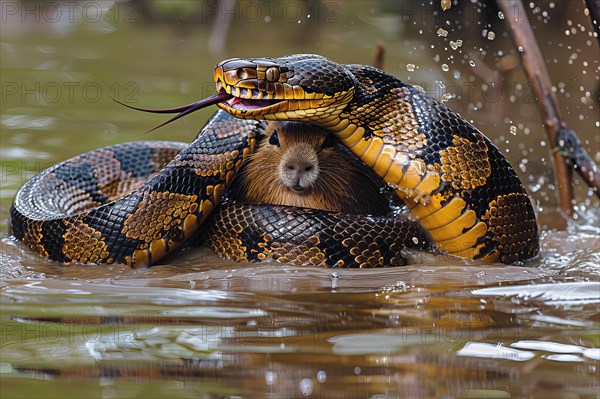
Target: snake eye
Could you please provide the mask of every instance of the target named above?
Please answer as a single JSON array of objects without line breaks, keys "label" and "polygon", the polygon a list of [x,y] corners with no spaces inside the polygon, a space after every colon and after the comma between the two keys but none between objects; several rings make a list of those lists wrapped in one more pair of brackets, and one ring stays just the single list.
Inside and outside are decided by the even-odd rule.
[{"label": "snake eye", "polygon": [[269,144],[279,147],[280,145],[277,131],[275,130],[271,135],[269,138]]},{"label": "snake eye", "polygon": [[327,134],[324,139],[322,146],[324,148],[329,148],[334,146],[336,142],[335,139],[334,135],[330,134]]},{"label": "snake eye", "polygon": [[275,82],[279,81],[280,73],[278,68],[276,67],[272,67],[266,70],[266,77],[269,82]]}]

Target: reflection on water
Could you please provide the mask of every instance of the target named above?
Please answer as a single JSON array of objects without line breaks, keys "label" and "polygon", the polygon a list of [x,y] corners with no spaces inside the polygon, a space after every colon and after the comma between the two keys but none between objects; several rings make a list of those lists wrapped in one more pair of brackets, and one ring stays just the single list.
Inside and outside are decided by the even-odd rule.
[{"label": "reflection on water", "polygon": [[[385,285],[385,271],[361,283],[361,288],[326,288],[327,270],[310,271],[316,287],[310,287],[302,268],[265,268],[272,281],[281,280],[283,289],[248,291],[237,275],[245,275],[243,270],[229,270],[206,278],[235,281],[226,289],[199,289],[187,280],[188,289],[151,286],[158,281],[132,280],[113,279],[111,283],[48,279],[14,280],[3,282],[2,351],[3,391],[13,396],[26,377],[30,392],[64,389],[63,382],[74,380],[83,388],[101,392],[109,386],[120,396],[128,394],[133,382],[147,382],[170,388],[172,396],[188,396],[200,391],[215,395],[251,395],[258,392],[287,396],[314,395],[318,397],[366,397],[387,392],[413,397],[468,397],[468,390],[500,390],[515,397],[550,394],[548,387],[578,392],[581,397],[595,397],[597,385],[598,337],[598,283],[577,282],[577,319],[568,324],[572,302],[567,305],[554,302],[555,297],[574,299],[564,284],[543,284],[545,295],[522,296],[519,302],[512,301],[515,287],[532,292],[537,284],[512,283],[498,292],[495,281],[481,281],[478,270],[462,270],[462,283],[438,284],[432,266],[418,284],[406,277],[420,273],[417,269],[406,271],[403,284]],[[563,324],[531,317],[562,313]],[[362,280],[361,271],[345,272],[340,280]],[[495,287],[472,290],[473,286],[490,284]],[[264,272],[260,266],[249,274]],[[302,287],[288,291],[287,285]]]},{"label": "reflection on water", "polygon": [[[24,270],[46,274],[3,281],[2,286],[2,364],[3,392],[9,396],[35,397],[45,391],[64,392],[66,381],[75,381],[75,391],[118,397],[133,395],[188,397],[204,392],[212,396],[271,396],[366,397],[388,393],[392,397],[553,397],[555,391],[576,392],[580,398],[596,398],[600,340],[598,311],[600,282],[560,275],[538,267],[515,267],[424,265],[382,270],[332,270],[273,265],[246,267],[213,259],[211,254],[190,251],[172,264],[136,271],[118,266],[99,267],[29,264]],[[23,378],[27,379],[27,390],[23,391]],[[142,382],[154,390],[135,385]]]},{"label": "reflection on water", "polygon": [[[323,2],[310,17],[288,14],[312,2],[284,1],[270,14],[259,1],[260,16],[250,20],[246,2],[233,2],[239,20],[228,27],[202,15],[211,2],[112,2],[88,3],[88,11],[99,11],[102,17],[95,21],[92,14],[43,18],[43,3],[29,2],[31,14],[19,14],[21,2],[4,2],[4,9],[0,49],[2,73],[0,216],[1,398],[160,397],[487,398],[597,398],[600,355],[600,216],[596,199],[584,189],[578,191],[577,220],[566,224],[556,212],[548,152],[537,112],[520,74],[515,51],[497,12],[463,12],[457,30],[432,11],[408,2]],[[422,265],[382,270],[335,270],[300,268],[275,263],[247,266],[221,260],[205,248],[192,249],[148,270],[132,270],[122,266],[62,266],[38,258],[6,235],[8,208],[16,190],[31,176],[54,163],[101,146],[146,138],[189,141],[212,111],[201,112],[146,137],[141,134],[163,118],[139,113],[117,106],[110,97],[138,106],[165,107],[186,103],[213,93],[211,70],[220,59],[235,56],[278,56],[290,53],[317,52],[344,63],[370,63],[374,43],[383,38],[387,45],[385,69],[405,80],[420,85],[479,126],[502,149],[540,205],[541,256],[520,266],[484,266],[450,257],[411,253]],[[598,153],[600,123],[592,88],[597,85],[599,56],[584,14],[558,2],[539,6],[536,33],[552,39],[541,43],[549,64],[567,118],[593,156]],[[448,12],[456,12],[472,2],[460,2]],[[443,26],[447,36],[435,33]]]}]

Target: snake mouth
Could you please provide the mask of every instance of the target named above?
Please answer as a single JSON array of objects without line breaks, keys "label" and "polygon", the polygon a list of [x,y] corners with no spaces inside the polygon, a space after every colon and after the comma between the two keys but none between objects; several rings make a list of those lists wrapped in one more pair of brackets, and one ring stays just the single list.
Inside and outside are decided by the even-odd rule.
[{"label": "snake mouth", "polygon": [[259,100],[247,99],[234,96],[228,100],[220,104],[226,104],[226,106],[232,109],[241,111],[256,110],[266,108],[270,106],[278,103],[283,100]]},{"label": "snake mouth", "polygon": [[290,108],[290,103],[296,101],[292,100],[272,99],[250,99],[234,96],[226,101],[217,103],[217,106],[233,116],[240,118],[257,119],[277,119],[274,115],[280,112],[284,112]]},{"label": "snake mouth", "polygon": [[247,80],[235,82],[232,84],[226,83],[219,72],[215,78],[217,90],[220,96],[232,96],[224,101],[216,103],[218,107],[237,118],[248,119],[281,120],[300,120],[316,122],[327,122],[334,119],[342,111],[353,96],[353,88],[343,92],[329,94],[312,91],[302,87],[285,84],[271,84],[256,80],[249,81]]},{"label": "snake mouth", "polygon": [[234,116],[244,116],[249,117],[257,115],[263,115],[279,111],[289,100],[278,98],[273,94],[263,92],[254,88],[248,88],[238,87],[226,84],[221,80],[217,78],[216,85],[217,91],[223,96],[228,95],[232,97],[216,105]]}]

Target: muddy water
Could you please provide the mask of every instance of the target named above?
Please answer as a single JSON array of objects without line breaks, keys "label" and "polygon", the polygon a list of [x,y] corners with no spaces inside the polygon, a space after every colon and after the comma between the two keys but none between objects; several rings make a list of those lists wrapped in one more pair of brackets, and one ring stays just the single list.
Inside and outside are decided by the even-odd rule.
[{"label": "muddy water", "polygon": [[[600,355],[600,224],[597,200],[584,188],[577,186],[577,219],[567,223],[557,212],[547,145],[542,127],[500,17],[493,11],[483,25],[475,11],[442,18],[409,2],[396,9],[387,2],[327,2],[308,19],[305,3],[283,2],[273,9],[257,8],[261,18],[240,4],[226,38],[218,35],[200,2],[154,2],[150,9],[125,3],[82,3],[58,19],[44,3],[30,3],[27,13],[20,2],[4,2],[0,51],[2,74],[0,217],[1,343],[0,373],[2,398],[73,397],[281,397],[366,398],[427,397],[468,398],[483,397],[598,398]],[[152,268],[137,271],[120,266],[63,266],[37,258],[7,235],[8,208],[17,189],[38,170],[79,153],[119,142],[144,139],[191,140],[212,111],[197,113],[147,137],[141,133],[163,119],[118,107],[110,97],[138,106],[164,107],[187,103],[212,93],[212,65],[226,57],[317,52],[343,63],[371,63],[373,44],[382,38],[387,46],[385,70],[424,88],[475,122],[506,154],[537,202],[542,235],[540,257],[520,266],[479,265],[447,257],[413,254],[419,266],[380,270],[325,270],[270,264],[246,266],[222,260],[204,248],[193,249]],[[532,17],[566,116],[592,156],[598,158],[600,121],[594,93],[598,86],[598,51],[581,10],[543,3]],[[293,6],[303,12],[292,16]],[[248,43],[248,36],[261,37]]]}]

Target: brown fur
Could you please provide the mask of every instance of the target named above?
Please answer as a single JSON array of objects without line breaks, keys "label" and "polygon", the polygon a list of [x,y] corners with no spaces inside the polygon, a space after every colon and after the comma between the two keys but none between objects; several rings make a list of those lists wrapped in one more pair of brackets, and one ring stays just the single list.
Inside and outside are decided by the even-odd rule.
[{"label": "brown fur", "polygon": [[[381,192],[382,184],[375,178],[374,173],[337,141],[330,146],[323,146],[328,133],[320,128],[301,122],[272,122],[266,132],[266,136],[262,138],[255,152],[248,160],[235,180],[232,188],[233,198],[241,202],[293,206],[353,214],[386,215],[390,210],[388,199]],[[285,168],[289,163],[291,158],[315,166],[310,168],[314,179],[309,186],[300,191],[290,188],[289,178],[286,186]],[[279,146],[269,144],[269,139],[275,130],[279,139]]]}]

